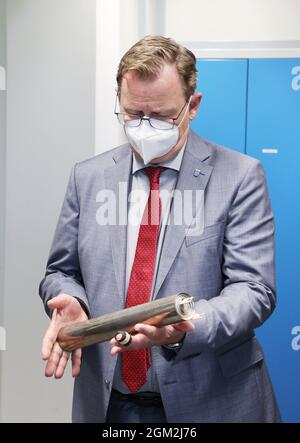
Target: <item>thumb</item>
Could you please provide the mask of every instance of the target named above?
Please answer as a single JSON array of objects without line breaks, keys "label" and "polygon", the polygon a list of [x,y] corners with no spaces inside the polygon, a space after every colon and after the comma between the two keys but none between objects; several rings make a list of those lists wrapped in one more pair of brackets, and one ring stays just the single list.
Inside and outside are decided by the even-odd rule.
[{"label": "thumb", "polygon": [[190,321],[184,321],[179,323],[173,324],[174,329],[179,330],[185,332],[191,332],[195,330],[195,328],[194,324]]},{"label": "thumb", "polygon": [[70,296],[66,294],[62,294],[55,297],[47,302],[48,307],[52,310],[57,309],[61,309],[67,306],[70,302],[71,296]]}]

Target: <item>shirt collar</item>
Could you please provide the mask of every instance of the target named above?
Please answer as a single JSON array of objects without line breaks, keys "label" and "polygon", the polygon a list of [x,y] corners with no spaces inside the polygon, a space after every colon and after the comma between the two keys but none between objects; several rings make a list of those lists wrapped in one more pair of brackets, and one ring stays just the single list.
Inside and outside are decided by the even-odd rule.
[{"label": "shirt collar", "polygon": [[143,160],[136,156],[134,152],[133,153],[132,174],[134,174],[138,171],[147,167],[152,166],[163,166],[167,168],[175,170],[175,171],[179,172],[181,165],[183,156],[187,141],[186,141],[176,156],[169,160],[161,163],[157,164],[154,165],[150,163],[145,165],[143,161]]}]

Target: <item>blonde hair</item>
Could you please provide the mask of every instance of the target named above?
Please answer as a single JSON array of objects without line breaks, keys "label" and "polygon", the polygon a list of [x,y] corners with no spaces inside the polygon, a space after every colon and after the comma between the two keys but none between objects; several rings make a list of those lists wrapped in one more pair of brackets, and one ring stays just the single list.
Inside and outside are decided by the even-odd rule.
[{"label": "blonde hair", "polygon": [[137,71],[142,79],[155,79],[159,74],[164,63],[175,64],[180,77],[182,81],[183,90],[186,100],[195,92],[197,80],[196,75],[197,71],[196,66],[196,59],[194,55],[191,51],[177,43],[175,40],[161,36],[152,36],[150,35],[143,38],[133,45],[123,56],[119,64],[117,75],[118,88],[120,93],[122,80],[124,76],[128,71],[133,70]]}]

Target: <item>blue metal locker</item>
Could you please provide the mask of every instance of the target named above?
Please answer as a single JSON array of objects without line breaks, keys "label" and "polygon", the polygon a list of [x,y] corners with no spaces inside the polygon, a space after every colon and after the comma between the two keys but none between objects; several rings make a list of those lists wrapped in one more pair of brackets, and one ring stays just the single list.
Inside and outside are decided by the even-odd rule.
[{"label": "blue metal locker", "polygon": [[197,60],[198,80],[198,91],[203,93],[201,105],[197,117],[192,123],[191,127],[200,135],[207,139],[235,149],[241,152],[245,152],[245,130],[246,108],[247,82],[247,60],[210,60]]},{"label": "blue metal locker", "polygon": [[300,422],[300,351],[292,349],[300,342],[292,333],[293,328],[295,334],[300,333],[300,264],[299,254],[300,250],[300,172],[300,59],[258,59],[249,61],[247,138],[246,153],[257,158],[263,163],[266,172],[276,224],[277,274],[278,306],[272,317],[257,331],[265,350],[266,357],[283,417],[285,421]]},{"label": "blue metal locker", "polygon": [[271,318],[256,332],[265,350],[266,359],[284,421],[300,422],[300,281],[297,276],[300,271],[300,235],[298,231],[300,223],[300,59],[220,60],[198,60],[198,90],[203,92],[203,99],[199,113],[192,126],[195,131],[205,138],[235,149],[257,158],[262,162],[266,173],[276,225],[276,258],[278,306]]}]

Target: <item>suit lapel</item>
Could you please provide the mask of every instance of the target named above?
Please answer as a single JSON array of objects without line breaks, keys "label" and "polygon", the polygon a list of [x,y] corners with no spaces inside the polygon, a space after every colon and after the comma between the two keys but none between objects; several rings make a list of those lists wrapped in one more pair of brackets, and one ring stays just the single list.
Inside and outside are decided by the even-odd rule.
[{"label": "suit lapel", "polygon": [[[204,192],[211,175],[213,167],[204,163],[205,160],[210,157],[210,152],[206,144],[199,138],[195,134],[191,132],[186,146],[176,186],[176,191],[182,197],[187,189],[194,197],[197,190]],[[170,213],[170,225],[167,226],[165,234],[154,292],[153,298],[156,297],[178,253],[193,219],[197,213],[198,208],[194,205],[191,211],[187,211],[190,215],[185,214],[181,224],[176,224],[176,218],[174,212],[177,206],[173,203]]]},{"label": "suit lapel", "polygon": [[131,178],[132,162],[132,155],[129,146],[126,152],[114,157],[115,165],[110,168],[105,170],[105,183],[106,189],[111,190],[116,199],[116,225],[109,225],[113,263],[122,308],[124,306],[125,294],[126,264],[127,232],[127,215],[128,191]]}]

